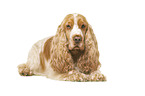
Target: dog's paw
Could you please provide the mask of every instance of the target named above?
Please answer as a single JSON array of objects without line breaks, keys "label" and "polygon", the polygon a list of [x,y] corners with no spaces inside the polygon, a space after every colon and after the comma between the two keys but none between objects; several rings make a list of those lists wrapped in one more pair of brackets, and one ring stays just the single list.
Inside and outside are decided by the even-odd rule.
[{"label": "dog's paw", "polygon": [[82,73],[75,71],[70,71],[69,73],[64,75],[63,78],[64,81],[68,81],[81,82],[85,82],[86,80],[86,75]]},{"label": "dog's paw", "polygon": [[31,70],[25,65],[27,64],[22,64],[18,66],[18,70],[20,75],[23,76],[32,76],[33,74]]},{"label": "dog's paw", "polygon": [[106,81],[106,78],[103,74],[95,72],[95,73],[89,75],[88,81]]}]

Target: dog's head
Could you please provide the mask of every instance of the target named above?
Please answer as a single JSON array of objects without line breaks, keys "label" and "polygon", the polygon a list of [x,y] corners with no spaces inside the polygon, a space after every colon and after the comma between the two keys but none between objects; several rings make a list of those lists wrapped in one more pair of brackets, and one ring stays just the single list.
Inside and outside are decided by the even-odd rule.
[{"label": "dog's head", "polygon": [[74,52],[74,53],[78,51],[83,51],[85,48],[85,43],[86,33],[88,29],[88,23],[85,17],[79,14],[70,14],[66,16],[60,26],[63,27],[64,33],[65,31],[66,38],[68,41],[68,48],[69,50]]}]

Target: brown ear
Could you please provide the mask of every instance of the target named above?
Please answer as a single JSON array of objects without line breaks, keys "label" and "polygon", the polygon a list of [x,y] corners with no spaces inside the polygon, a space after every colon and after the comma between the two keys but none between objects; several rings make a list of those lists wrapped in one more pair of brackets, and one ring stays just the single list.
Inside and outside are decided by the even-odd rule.
[{"label": "brown ear", "polygon": [[100,65],[99,60],[99,54],[97,42],[95,35],[90,25],[89,24],[88,29],[86,33],[85,40],[85,51],[83,55],[84,56],[82,56],[79,58],[77,66],[78,66],[80,71],[86,74],[90,74],[92,72],[97,70],[99,65]]},{"label": "brown ear", "polygon": [[91,26],[89,25],[88,24],[88,29],[86,33],[85,40],[85,41],[87,45],[92,44],[93,44],[96,49],[97,50],[98,50],[98,46],[97,42],[96,37]]},{"label": "brown ear", "polygon": [[64,33],[63,27],[61,24],[58,28],[56,35],[55,35],[53,40],[52,43],[51,56],[50,60],[51,59],[50,63],[52,68],[53,68],[53,70],[58,72],[61,73],[65,73],[73,69],[74,65],[73,67],[73,61],[71,57],[71,53],[70,55],[69,51],[67,47],[68,46],[68,42],[66,38],[65,31]]}]

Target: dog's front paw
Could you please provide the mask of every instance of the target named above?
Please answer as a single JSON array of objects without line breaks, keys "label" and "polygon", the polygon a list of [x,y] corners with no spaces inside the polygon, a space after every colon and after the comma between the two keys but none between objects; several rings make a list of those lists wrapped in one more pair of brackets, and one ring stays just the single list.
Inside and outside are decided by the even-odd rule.
[{"label": "dog's front paw", "polygon": [[86,75],[82,73],[75,71],[70,71],[69,73],[64,75],[63,78],[64,81],[68,81],[81,82],[85,82],[86,80]]},{"label": "dog's front paw", "polygon": [[106,81],[106,77],[102,74],[99,72],[95,72],[91,74],[90,73],[88,80],[89,81]]}]

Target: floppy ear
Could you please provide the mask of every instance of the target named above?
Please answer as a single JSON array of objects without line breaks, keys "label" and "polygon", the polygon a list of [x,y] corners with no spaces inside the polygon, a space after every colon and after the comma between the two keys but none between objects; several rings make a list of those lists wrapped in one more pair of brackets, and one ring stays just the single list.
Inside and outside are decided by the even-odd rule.
[{"label": "floppy ear", "polygon": [[74,68],[73,63],[73,61],[70,53],[67,47],[68,45],[68,41],[67,41],[65,32],[63,28],[62,23],[58,28],[56,35],[55,35],[53,40],[52,43],[51,56],[50,60],[51,59],[50,63],[52,68],[53,68],[53,70],[58,72],[61,73],[65,73],[73,69]]},{"label": "floppy ear", "polygon": [[90,74],[92,72],[97,70],[100,64],[99,59],[99,54],[97,41],[94,33],[93,30],[89,24],[85,37],[85,51],[83,55],[83,56],[80,57],[78,61],[78,64],[77,65],[80,71],[86,74]]}]

